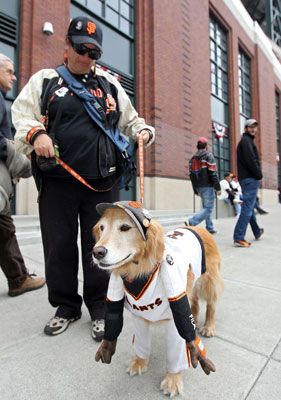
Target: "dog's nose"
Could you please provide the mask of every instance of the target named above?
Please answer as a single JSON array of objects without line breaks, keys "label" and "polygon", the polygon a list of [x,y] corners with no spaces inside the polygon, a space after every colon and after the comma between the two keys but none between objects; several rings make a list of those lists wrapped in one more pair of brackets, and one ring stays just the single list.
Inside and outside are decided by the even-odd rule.
[{"label": "dog's nose", "polygon": [[94,257],[99,260],[103,258],[104,258],[107,253],[107,249],[105,247],[101,246],[95,246],[93,249]]}]

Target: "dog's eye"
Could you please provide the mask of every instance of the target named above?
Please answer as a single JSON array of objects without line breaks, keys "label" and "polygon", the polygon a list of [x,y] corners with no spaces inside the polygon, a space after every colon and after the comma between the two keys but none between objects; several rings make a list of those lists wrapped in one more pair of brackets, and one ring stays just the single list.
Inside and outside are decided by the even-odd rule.
[{"label": "dog's eye", "polygon": [[132,228],[128,225],[124,225],[126,224],[122,225],[120,228],[120,231],[123,232],[130,230]]},{"label": "dog's eye", "polygon": [[104,230],[104,226],[102,225],[100,225],[100,231],[103,231]]}]

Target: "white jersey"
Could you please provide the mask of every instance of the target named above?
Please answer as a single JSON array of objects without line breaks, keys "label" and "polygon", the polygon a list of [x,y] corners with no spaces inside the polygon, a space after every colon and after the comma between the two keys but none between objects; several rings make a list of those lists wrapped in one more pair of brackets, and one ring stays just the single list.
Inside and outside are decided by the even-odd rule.
[{"label": "white jersey", "polygon": [[125,307],[134,314],[145,319],[153,322],[165,319],[171,319],[173,318],[169,302],[176,302],[186,295],[187,275],[189,264],[195,277],[194,284],[204,271],[203,266],[204,260],[201,242],[197,234],[188,229],[182,228],[167,233],[165,236],[165,252],[161,264],[155,266],[150,275],[136,279],[131,283],[113,272],[110,278],[107,296],[108,300],[112,302],[121,301],[125,295]]}]

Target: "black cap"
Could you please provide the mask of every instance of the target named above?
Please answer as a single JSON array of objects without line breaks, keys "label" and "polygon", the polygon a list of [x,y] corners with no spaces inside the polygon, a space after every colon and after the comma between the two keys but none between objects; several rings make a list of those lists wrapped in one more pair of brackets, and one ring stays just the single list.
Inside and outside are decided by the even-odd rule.
[{"label": "black cap", "polygon": [[143,208],[142,204],[135,201],[120,201],[113,203],[99,203],[96,207],[97,212],[102,216],[105,210],[109,208],[116,208],[121,209],[133,220],[141,234],[144,240],[146,240],[146,234],[147,230],[151,223],[151,217],[147,209]]},{"label": "black cap", "polygon": [[81,44],[90,43],[96,45],[102,52],[102,46],[103,34],[101,26],[95,21],[88,17],[80,16],[71,20],[70,24],[68,29],[67,36],[70,37],[72,42],[76,44]]}]

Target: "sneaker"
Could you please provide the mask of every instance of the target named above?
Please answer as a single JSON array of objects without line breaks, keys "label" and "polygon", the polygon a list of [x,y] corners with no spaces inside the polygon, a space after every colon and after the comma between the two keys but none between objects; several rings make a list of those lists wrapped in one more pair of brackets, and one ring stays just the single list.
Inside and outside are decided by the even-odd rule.
[{"label": "sneaker", "polygon": [[218,232],[214,230],[212,231],[208,231],[210,232],[208,233],[215,234]]},{"label": "sneaker", "polygon": [[79,319],[81,317],[76,317],[68,319],[67,318],[63,318],[58,316],[54,316],[47,324],[44,329],[44,333],[51,336],[60,334],[64,332],[68,327],[70,323],[75,321]]},{"label": "sneaker", "polygon": [[190,224],[188,220],[186,221],[184,221],[185,226],[190,226]]},{"label": "sneaker", "polygon": [[234,246],[237,247],[248,247],[252,244],[244,240],[237,240],[239,241],[234,241]]},{"label": "sneaker", "polygon": [[92,335],[93,339],[99,342],[103,339],[104,335],[105,327],[105,320],[103,319],[92,320]]},{"label": "sneaker", "polygon": [[262,236],[264,232],[264,228],[260,228],[260,233],[259,234],[255,239],[255,240],[259,240],[261,236]]},{"label": "sneaker", "polygon": [[33,274],[32,274],[27,276],[25,280],[21,285],[19,288],[13,289],[9,289],[8,294],[9,296],[13,297],[18,296],[25,293],[26,292],[35,290],[39,289],[45,285],[45,278],[34,278],[32,277],[37,275]]}]

